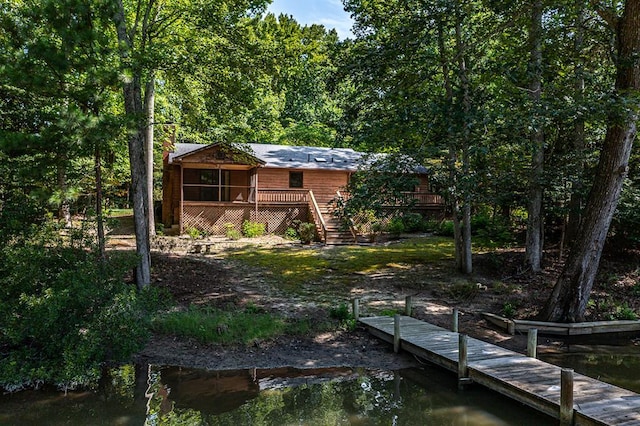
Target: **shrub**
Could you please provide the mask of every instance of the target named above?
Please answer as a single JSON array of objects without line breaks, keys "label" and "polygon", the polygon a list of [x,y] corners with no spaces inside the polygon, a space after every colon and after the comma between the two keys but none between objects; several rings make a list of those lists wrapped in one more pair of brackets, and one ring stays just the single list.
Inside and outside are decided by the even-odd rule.
[{"label": "shrub", "polygon": [[405,232],[405,226],[401,218],[396,217],[391,219],[386,228],[387,228],[387,232],[389,232],[392,236],[397,238],[398,237],[404,232]]},{"label": "shrub", "polygon": [[153,290],[138,293],[135,287],[125,283],[125,277],[137,262],[134,255],[117,252],[111,253],[106,262],[99,262],[96,253],[85,249],[36,245],[18,247],[10,247],[0,251],[0,342],[3,354],[0,360],[0,387],[13,390],[42,383],[54,384],[66,388],[95,384],[100,375],[102,365],[107,362],[121,362],[127,360],[133,352],[140,349],[148,336],[148,312],[159,301]]},{"label": "shrub", "polygon": [[202,232],[196,228],[195,227],[191,227],[186,230],[186,234],[190,236],[193,239],[197,239],[202,238]]},{"label": "shrub", "polygon": [[266,226],[264,223],[249,221],[243,221],[242,232],[246,237],[250,238],[254,238],[259,237],[264,235],[266,230]]},{"label": "shrub", "polygon": [[235,225],[232,223],[226,223],[223,225],[225,229],[225,236],[230,239],[232,240],[236,240],[241,239],[242,235],[239,231],[235,229]]},{"label": "shrub", "polygon": [[302,222],[298,227],[298,235],[300,236],[300,240],[305,243],[310,243],[316,239],[316,226],[314,223]]},{"label": "shrub", "polygon": [[515,303],[505,302],[502,308],[501,312],[503,316],[507,318],[511,318],[515,317],[517,310],[517,306]]},{"label": "shrub", "polygon": [[435,233],[438,235],[452,237],[454,236],[454,225],[452,220],[444,220],[439,223],[439,224],[437,229]]},{"label": "shrub", "polygon": [[428,231],[428,224],[420,213],[409,212],[403,215],[402,220],[406,232],[411,232]]},{"label": "shrub", "polygon": [[288,227],[285,232],[284,237],[289,240],[297,240],[301,238],[296,230],[297,229],[291,228],[293,227]]}]

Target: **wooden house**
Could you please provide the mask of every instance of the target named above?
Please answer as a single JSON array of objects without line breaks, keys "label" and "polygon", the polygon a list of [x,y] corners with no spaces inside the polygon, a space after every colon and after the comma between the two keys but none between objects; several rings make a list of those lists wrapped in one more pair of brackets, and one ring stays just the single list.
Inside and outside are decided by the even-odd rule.
[{"label": "wooden house", "polygon": [[[233,224],[238,231],[245,220],[266,223],[267,232],[284,233],[294,220],[315,222],[321,240],[327,242],[340,239],[339,227],[331,213],[332,201],[347,184],[352,174],[356,172],[364,154],[351,149],[261,144],[248,144],[233,146],[218,144],[212,145],[177,143],[172,152],[165,152],[164,158],[162,219],[166,227],[179,227],[181,234],[192,227],[211,234],[224,234],[227,224]],[[417,199],[416,208],[426,211],[443,212],[443,203],[441,197],[428,191],[427,174],[419,174],[421,183],[412,195]]]}]

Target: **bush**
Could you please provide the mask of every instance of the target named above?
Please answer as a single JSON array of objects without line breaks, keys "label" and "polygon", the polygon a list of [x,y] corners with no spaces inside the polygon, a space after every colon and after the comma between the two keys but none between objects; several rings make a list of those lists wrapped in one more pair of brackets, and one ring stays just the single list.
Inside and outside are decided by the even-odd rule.
[{"label": "bush", "polygon": [[389,232],[392,236],[397,238],[398,237],[403,233],[405,232],[405,226],[401,218],[396,217],[391,219],[386,228],[387,232]]},{"label": "bush", "polygon": [[250,238],[254,238],[259,237],[264,235],[266,230],[266,225],[263,223],[248,221],[243,221],[242,232],[246,237]]},{"label": "bush", "polygon": [[297,229],[291,228],[293,227],[288,227],[285,232],[284,237],[289,240],[297,240],[301,238],[296,230]]},{"label": "bush", "polygon": [[186,234],[190,236],[193,240],[202,238],[203,235],[201,231],[194,227],[191,227],[186,230]]},{"label": "bush", "polygon": [[299,224],[298,229],[298,234],[302,242],[308,244],[316,239],[316,225],[313,223],[304,222]]},{"label": "bush", "polygon": [[435,232],[438,235],[452,237],[454,236],[454,225],[452,220],[444,220],[439,223],[438,227]]},{"label": "bush", "polygon": [[410,213],[403,214],[402,220],[406,232],[413,232],[428,231],[428,224],[420,213]]},{"label": "bush", "polygon": [[242,235],[239,231],[235,229],[235,225],[232,223],[226,223],[224,224],[225,230],[225,236],[230,239],[233,240],[239,240],[242,236]]},{"label": "bush", "polygon": [[18,248],[10,247],[0,252],[0,340],[3,356],[0,360],[0,386],[10,391],[47,382],[66,388],[95,384],[100,375],[102,365],[107,362],[121,362],[127,360],[132,353],[140,349],[148,336],[148,311],[158,302],[153,290],[138,293],[135,287],[126,283],[124,278],[137,262],[134,255],[118,252],[110,254],[106,262],[99,262],[95,252],[76,248],[29,245]]}]

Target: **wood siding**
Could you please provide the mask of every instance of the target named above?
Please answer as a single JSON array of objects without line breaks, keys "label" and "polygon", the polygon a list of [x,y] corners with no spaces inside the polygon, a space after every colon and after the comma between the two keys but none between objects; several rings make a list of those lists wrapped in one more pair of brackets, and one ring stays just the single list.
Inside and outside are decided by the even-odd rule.
[{"label": "wood siding", "polygon": [[[319,204],[323,204],[327,203],[335,197],[336,191],[341,190],[347,185],[350,173],[346,171],[322,170],[294,170],[303,173],[303,189],[312,190]],[[259,189],[289,189],[289,172],[294,169],[284,169],[264,168],[259,170]]]}]

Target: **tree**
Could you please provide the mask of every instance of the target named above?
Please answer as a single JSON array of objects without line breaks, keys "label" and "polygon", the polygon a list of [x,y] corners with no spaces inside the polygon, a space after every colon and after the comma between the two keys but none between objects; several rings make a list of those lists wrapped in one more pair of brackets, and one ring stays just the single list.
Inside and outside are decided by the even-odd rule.
[{"label": "tree", "polygon": [[597,272],[605,241],[621,192],[624,180],[628,172],[628,164],[632,147],[636,134],[637,109],[635,102],[640,85],[640,62],[637,57],[640,50],[640,0],[627,0],[620,14],[615,9],[595,7],[597,11],[615,34],[616,44],[616,79],[614,93],[615,102],[610,111],[606,135],[601,151],[594,182],[587,200],[581,230],[572,247],[562,272],[539,316],[549,321],[575,322],[583,320],[589,298]]},{"label": "tree", "polygon": [[543,6],[541,0],[532,0],[531,5],[531,16],[529,32],[529,70],[530,78],[529,93],[533,110],[530,137],[532,150],[531,173],[529,188],[529,198],[527,232],[525,251],[526,263],[534,273],[540,272],[543,249],[543,199],[544,189],[543,185],[544,161],[544,125],[540,115],[541,111],[542,71],[543,60],[542,56],[543,20]]}]

